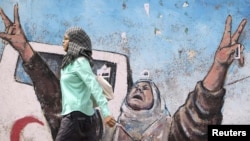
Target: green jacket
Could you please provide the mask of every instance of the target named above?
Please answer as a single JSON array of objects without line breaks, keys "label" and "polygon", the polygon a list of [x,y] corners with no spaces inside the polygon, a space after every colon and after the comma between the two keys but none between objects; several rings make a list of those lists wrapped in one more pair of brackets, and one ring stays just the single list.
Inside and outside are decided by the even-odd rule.
[{"label": "green jacket", "polygon": [[60,81],[62,97],[62,115],[65,115],[73,111],[80,111],[86,114],[87,115],[93,115],[94,113],[93,102],[91,98],[91,94],[95,100],[100,108],[104,117],[105,117],[111,114],[110,113],[108,109],[108,105],[107,100],[103,94],[102,93],[102,89],[99,84],[96,80],[96,78],[87,59],[83,57],[79,57],[73,62],[68,65],[63,69],[61,71],[61,76]]}]

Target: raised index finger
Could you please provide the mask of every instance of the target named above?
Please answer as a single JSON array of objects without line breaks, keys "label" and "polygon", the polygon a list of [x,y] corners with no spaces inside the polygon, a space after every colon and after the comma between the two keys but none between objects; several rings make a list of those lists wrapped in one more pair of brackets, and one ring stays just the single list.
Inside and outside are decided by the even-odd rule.
[{"label": "raised index finger", "polygon": [[231,42],[232,45],[238,42],[238,40],[247,22],[247,20],[245,19],[243,19],[238,27],[236,31],[233,35],[232,38],[232,44]]},{"label": "raised index finger", "polygon": [[18,4],[15,4],[14,9],[14,22],[15,24],[19,24],[19,17],[18,8]]},{"label": "raised index finger", "polygon": [[222,40],[220,46],[220,48],[222,48],[230,45],[231,41],[231,31],[232,19],[231,15],[229,15],[226,20],[224,32]]},{"label": "raised index finger", "polygon": [[0,14],[5,25],[5,27],[9,27],[12,23],[8,17],[7,17],[2,8],[0,8]]}]

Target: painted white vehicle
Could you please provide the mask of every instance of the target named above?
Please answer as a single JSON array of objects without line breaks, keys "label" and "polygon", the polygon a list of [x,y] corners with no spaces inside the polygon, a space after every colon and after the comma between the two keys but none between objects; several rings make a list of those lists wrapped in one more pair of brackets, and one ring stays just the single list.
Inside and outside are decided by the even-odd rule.
[{"label": "painted white vehicle", "polygon": [[[30,79],[21,66],[22,61],[17,51],[13,49],[10,45],[6,45],[4,50],[0,65],[0,79],[1,83],[0,88],[1,92],[0,93],[0,141],[52,141],[51,133],[41,109],[40,104],[35,94],[34,88]],[[131,78],[129,74],[129,63],[127,57],[121,54],[109,52],[94,50],[93,53],[93,57],[96,61],[97,64],[95,69],[96,73],[101,74],[110,82],[114,89],[114,99],[109,102],[109,108],[116,119],[119,115],[120,106],[127,92],[128,84]],[[55,74],[58,74],[59,68],[58,63],[64,54],[64,52],[61,46],[51,45],[32,42],[30,43],[34,50],[40,53],[42,57],[46,60]]]}]

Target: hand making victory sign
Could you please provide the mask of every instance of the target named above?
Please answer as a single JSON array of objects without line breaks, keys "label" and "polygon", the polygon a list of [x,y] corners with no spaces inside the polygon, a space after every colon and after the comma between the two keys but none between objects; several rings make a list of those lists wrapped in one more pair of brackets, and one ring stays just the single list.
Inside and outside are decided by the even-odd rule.
[{"label": "hand making victory sign", "polygon": [[29,43],[21,26],[19,17],[18,8],[18,4],[15,4],[14,7],[14,22],[11,21],[6,15],[2,9],[1,7],[0,10],[0,14],[4,23],[5,27],[5,32],[0,32],[0,38],[1,38],[6,41],[20,53],[22,57],[25,62],[29,61],[33,54],[33,51]]},{"label": "hand making victory sign", "polygon": [[235,51],[236,53],[239,46],[240,48],[240,55],[239,62],[240,66],[242,66],[244,65],[244,61],[243,50],[244,49],[243,45],[238,42],[240,36],[246,24],[246,19],[243,19],[239,26],[238,27],[237,31],[232,35],[231,36],[232,28],[231,30],[232,22],[232,17],[229,15],[227,18],[225,27],[224,34],[219,47],[217,51],[215,60],[220,64],[223,65],[229,65],[233,62]]},{"label": "hand making victory sign", "polygon": [[239,42],[239,38],[247,22],[246,18],[242,20],[237,29],[233,35],[231,35],[232,25],[232,19],[231,15],[229,15],[226,20],[224,32],[221,42],[215,54],[214,62],[207,75],[203,81],[204,86],[209,90],[214,91],[221,89],[223,87],[226,76],[228,69],[232,63],[235,59],[235,54],[238,50],[239,52],[239,65],[242,66],[244,65],[244,61],[243,50],[244,49],[243,45]]}]

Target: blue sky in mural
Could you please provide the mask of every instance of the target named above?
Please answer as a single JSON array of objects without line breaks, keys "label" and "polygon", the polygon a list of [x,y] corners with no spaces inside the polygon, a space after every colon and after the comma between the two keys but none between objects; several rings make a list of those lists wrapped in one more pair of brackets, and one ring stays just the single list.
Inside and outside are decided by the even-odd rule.
[{"label": "blue sky in mural", "polygon": [[[176,62],[185,67],[185,69],[179,69],[185,73],[191,73],[198,66],[210,66],[214,52],[219,44],[222,34],[226,17],[230,14],[233,18],[233,31],[244,17],[250,20],[250,2],[247,0],[212,0],[208,1],[204,0],[142,0],[135,1],[129,0],[76,0],[72,1],[60,0],[34,0],[30,1],[18,0],[13,0],[5,1],[1,0],[0,5],[5,10],[7,15],[13,15],[13,4],[19,3],[21,22],[27,36],[30,41],[52,44],[61,45],[64,32],[69,26],[81,26],[88,32],[92,40],[94,49],[112,51],[128,55],[131,62],[131,66],[136,80],[136,75],[140,73],[143,69],[150,69],[154,67],[153,74],[157,75],[157,71],[162,71],[162,73],[170,73],[171,68],[178,69]],[[250,27],[248,24],[244,33],[242,42],[246,46],[246,51],[250,50],[249,42],[250,34],[249,36]],[[4,28],[1,23],[0,29]]]}]

